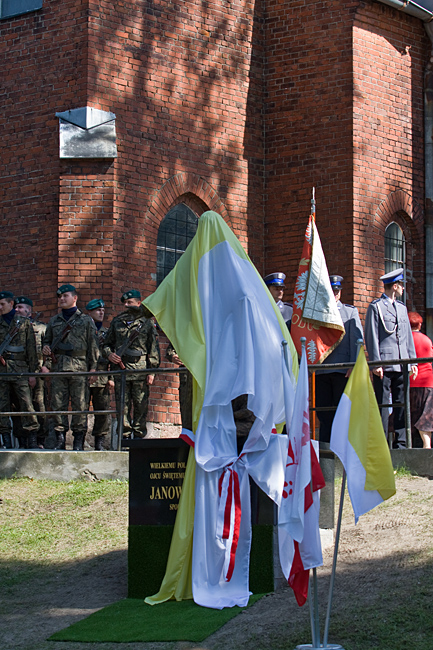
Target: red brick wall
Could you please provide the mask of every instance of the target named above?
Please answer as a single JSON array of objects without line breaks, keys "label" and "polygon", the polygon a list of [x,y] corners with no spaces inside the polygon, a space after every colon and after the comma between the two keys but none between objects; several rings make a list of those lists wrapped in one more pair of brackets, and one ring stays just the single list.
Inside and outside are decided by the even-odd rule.
[{"label": "red brick wall", "polygon": [[[249,0],[236,0],[230,3],[189,1],[174,4],[165,0],[150,2],[98,3],[91,0],[89,4],[89,105],[115,113],[118,139],[118,157],[115,163],[115,194],[113,204],[113,305],[124,289],[136,286],[145,297],[156,288],[156,242],[159,225],[170,208],[182,200],[199,215],[207,209],[217,210],[234,230],[259,267],[263,271],[263,159],[262,96],[263,54],[260,50],[263,37],[263,18]],[[179,423],[177,405],[173,407],[173,396],[177,401],[177,378],[157,376],[151,394],[149,419]],[[260,48],[253,56],[252,42]]]},{"label": "red brick wall", "polygon": [[113,167],[112,162],[92,161],[85,161],[80,164],[72,164],[62,163],[60,176],[58,249],[59,253],[58,270],[58,285],[69,282],[77,288],[81,308],[92,298],[101,297],[105,300],[107,314],[112,314],[113,242],[113,202],[114,190]]},{"label": "red brick wall", "polygon": [[[424,298],[422,73],[430,52],[422,22],[372,0],[291,0],[232,0],[187,0],[179,4],[163,0],[125,0],[121,3],[91,0],[45,1],[41,11],[0,22],[0,50],[2,57],[2,152],[0,160],[0,223],[8,238],[0,275],[0,287],[30,294],[47,317],[56,307],[55,290],[59,282],[72,281],[79,290],[81,305],[96,294],[105,297],[109,317],[121,309],[119,295],[127,288],[138,287],[146,297],[156,286],[156,240],[159,224],[169,209],[182,200],[199,215],[208,208],[221,213],[245,246],[260,272],[286,271],[289,297],[292,292],[310,206],[312,186],[316,187],[317,223],[330,271],[345,276],[344,301],[358,303],[362,313],[380,288],[376,278],[383,272],[383,233],[388,222],[397,220],[408,239],[408,261],[416,280],[409,305],[422,310]],[[113,161],[59,161],[57,112],[87,105],[116,113],[118,158]],[[162,419],[179,421],[172,397],[176,395],[176,379],[158,379],[152,393],[163,400]]]},{"label": "red brick wall", "polygon": [[403,228],[407,241],[407,262],[415,280],[408,293],[408,306],[422,311],[424,303],[423,170],[423,72],[430,50],[422,21],[375,2],[314,2],[274,0],[267,5],[266,40],[267,48],[265,122],[266,146],[266,197],[265,248],[266,272],[286,271],[286,300],[291,298],[309,211],[312,186],[316,187],[316,220],[330,272],[344,275],[343,301],[357,303],[363,317],[367,306],[381,288],[377,278],[384,273],[384,235],[386,226],[394,220]]},{"label": "red brick wall", "polygon": [[85,70],[87,58],[85,0],[67,0],[61,3],[51,0],[44,0],[42,10],[0,21],[1,99],[0,123],[1,141],[0,170],[0,228],[6,234],[7,246],[3,251],[0,275],[0,287],[31,295],[35,300],[35,308],[48,316],[56,306],[55,292],[57,284],[59,166],[58,139],[58,120],[54,114],[73,105],[86,105],[86,79]]},{"label": "red brick wall", "polygon": [[413,272],[416,283],[408,288],[407,307],[424,311],[424,244],[423,221],[424,188],[423,115],[423,73],[430,51],[428,39],[421,21],[378,3],[369,3],[359,8],[354,24],[353,35],[353,52],[354,104],[353,118],[354,170],[354,209],[355,297],[364,312],[369,302],[380,293],[382,287],[378,277],[384,273],[384,236],[386,226],[395,220],[403,230],[408,243],[407,252],[408,269]]},{"label": "red brick wall", "polygon": [[[247,115],[259,113],[253,130],[260,132],[260,101],[251,107],[249,80],[252,32],[254,25],[254,3],[244,0],[229,3],[188,1],[174,4],[167,1],[110,3],[91,0],[89,4],[89,104],[116,113],[119,157],[116,161],[116,195],[114,205],[114,291],[120,291],[126,274],[132,285],[139,285],[145,296],[155,289],[156,257],[155,243],[159,224],[168,208],[180,200],[186,189],[175,181],[193,176],[200,182],[193,182],[185,192],[198,196],[205,209],[218,202],[236,233],[262,265],[263,259],[262,226],[262,188],[258,179],[257,199],[250,204],[248,196],[250,176],[244,148]],[[171,180],[169,200],[162,202],[158,211],[148,212],[158,194]],[[253,209],[257,204],[260,208],[257,215]],[[254,62],[256,78],[260,75]]]},{"label": "red brick wall", "polygon": [[333,0],[325,2],[294,0],[288,3],[282,0],[269,0],[267,7],[266,42],[267,50],[265,122],[266,144],[266,272],[281,271],[287,273],[285,298],[291,300],[309,214],[312,188],[316,188],[316,222],[331,273],[339,273],[346,278],[348,290],[344,299],[349,301],[353,262],[351,241],[352,233],[352,115],[351,30],[354,6],[358,3]]}]

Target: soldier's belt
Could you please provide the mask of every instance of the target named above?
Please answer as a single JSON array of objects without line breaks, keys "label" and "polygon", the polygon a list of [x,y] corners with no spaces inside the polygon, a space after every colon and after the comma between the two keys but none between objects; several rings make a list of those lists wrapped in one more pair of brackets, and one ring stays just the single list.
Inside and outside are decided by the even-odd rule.
[{"label": "soldier's belt", "polygon": [[59,350],[68,350],[70,351],[74,349],[74,346],[69,342],[65,342],[61,341],[57,344],[56,349]]},{"label": "soldier's belt", "polygon": [[84,360],[87,358],[86,351],[87,350],[63,350],[60,352],[58,352],[56,356],[65,356]]},{"label": "soldier's belt", "polygon": [[7,360],[25,361],[26,360],[26,356],[24,352],[19,352],[13,353],[9,351],[6,351],[3,356]]}]

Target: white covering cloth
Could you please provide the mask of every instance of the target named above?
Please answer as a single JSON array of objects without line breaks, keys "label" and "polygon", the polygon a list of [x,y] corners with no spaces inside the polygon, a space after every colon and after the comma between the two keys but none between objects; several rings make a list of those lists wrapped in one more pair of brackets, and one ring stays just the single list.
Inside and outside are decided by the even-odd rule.
[{"label": "white covering cloth", "polygon": [[[251,530],[249,474],[276,503],[280,502],[284,479],[284,465],[287,454],[287,438],[272,433],[273,424],[285,420],[283,373],[286,373],[287,413],[293,408],[294,392],[289,373],[281,363],[283,338],[281,328],[266,290],[250,262],[238,257],[228,242],[221,242],[200,259],[198,283],[206,342],[206,392],[195,438],[196,478],[192,579],[194,601],[201,605],[216,608],[246,605],[250,594],[248,585]],[[237,453],[236,432],[231,400],[242,394],[248,394],[248,407],[256,417],[240,458]],[[233,562],[234,547],[239,536]]]}]

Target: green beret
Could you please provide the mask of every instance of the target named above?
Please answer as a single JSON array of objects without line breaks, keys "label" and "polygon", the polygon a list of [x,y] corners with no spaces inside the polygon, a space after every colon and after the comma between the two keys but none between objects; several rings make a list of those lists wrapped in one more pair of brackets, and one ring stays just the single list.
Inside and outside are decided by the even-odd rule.
[{"label": "green beret", "polygon": [[0,300],[3,299],[13,299],[14,297],[13,293],[9,291],[2,291],[4,292],[0,292]]},{"label": "green beret", "polygon": [[15,305],[20,304],[26,304],[32,307],[33,307],[33,301],[29,298],[25,296],[19,296],[15,298]]},{"label": "green beret", "polygon": [[135,289],[132,289],[122,294],[121,298],[121,302],[124,303],[127,299],[132,298],[140,299],[141,301],[141,295],[139,291]]},{"label": "green beret", "polygon": [[57,295],[58,297],[67,292],[76,292],[76,288],[73,285],[69,284],[64,284],[59,287],[57,291]]},{"label": "green beret", "polygon": [[102,298],[97,298],[89,301],[86,306],[86,310],[91,311],[96,309],[105,307],[105,304]]}]

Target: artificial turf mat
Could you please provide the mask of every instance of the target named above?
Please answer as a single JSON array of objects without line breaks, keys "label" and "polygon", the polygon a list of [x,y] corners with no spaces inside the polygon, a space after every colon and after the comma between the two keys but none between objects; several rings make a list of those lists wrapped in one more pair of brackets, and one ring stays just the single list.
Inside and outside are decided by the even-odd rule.
[{"label": "artificial turf mat", "polygon": [[[152,606],[148,605],[141,599],[125,599],[111,605],[90,615],[90,616],[51,636],[50,641],[67,641],[101,643],[108,642],[161,642],[180,641],[201,642],[246,608],[236,607],[219,610],[211,609],[196,605],[192,600],[172,601]],[[250,597],[248,606],[253,604],[265,594],[258,594]]]}]

